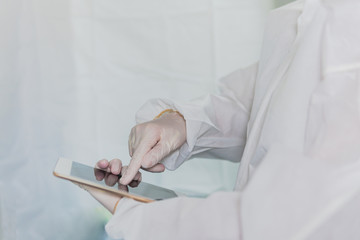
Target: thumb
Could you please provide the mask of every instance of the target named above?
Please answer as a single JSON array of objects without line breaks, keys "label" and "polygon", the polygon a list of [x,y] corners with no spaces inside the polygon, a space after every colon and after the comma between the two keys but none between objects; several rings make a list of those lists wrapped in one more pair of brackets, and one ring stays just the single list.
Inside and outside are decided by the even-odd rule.
[{"label": "thumb", "polygon": [[142,163],[142,167],[146,169],[152,168],[153,167],[157,164],[164,158],[170,154],[172,149],[166,144],[161,143],[163,142],[158,142],[144,157]]},{"label": "thumb", "polygon": [[161,163],[156,164],[155,166],[148,168],[141,168],[144,170],[150,172],[157,173],[164,172],[165,170],[165,166]]}]

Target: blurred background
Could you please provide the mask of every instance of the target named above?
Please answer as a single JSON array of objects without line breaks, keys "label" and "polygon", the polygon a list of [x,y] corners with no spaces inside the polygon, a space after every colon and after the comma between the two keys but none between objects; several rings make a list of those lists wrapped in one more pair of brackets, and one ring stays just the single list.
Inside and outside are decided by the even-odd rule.
[{"label": "blurred background", "polygon": [[[216,92],[216,81],[235,70],[257,62],[261,49],[262,35],[269,10],[282,5],[290,1],[261,0],[54,0],[0,0],[0,239],[107,239],[103,228],[110,215],[85,192],[69,182],[55,178],[52,174],[55,163],[60,156],[91,165],[101,158],[121,158],[125,163],[130,160],[127,148],[127,141],[137,109],[150,98],[168,98],[184,102],[211,92]],[[203,159],[195,159],[185,163],[177,171],[158,174],[143,173],[143,180],[195,196],[205,196],[212,192],[221,190],[228,191],[233,188],[238,165],[223,161]]]}]

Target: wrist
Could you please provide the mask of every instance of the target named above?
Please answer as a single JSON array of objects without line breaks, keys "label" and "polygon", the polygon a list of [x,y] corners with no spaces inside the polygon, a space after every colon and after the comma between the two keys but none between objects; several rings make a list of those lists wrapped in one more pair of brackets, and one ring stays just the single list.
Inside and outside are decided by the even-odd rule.
[{"label": "wrist", "polygon": [[185,119],[183,115],[178,111],[171,109],[166,109],[164,110],[157,115],[154,119],[158,119],[167,115],[178,116],[180,116],[185,122]]},{"label": "wrist", "polygon": [[114,213],[116,210],[117,206],[119,202],[122,198],[118,195],[104,190],[93,188],[92,187],[88,189],[88,191],[92,197],[93,197],[105,207],[109,212]]}]

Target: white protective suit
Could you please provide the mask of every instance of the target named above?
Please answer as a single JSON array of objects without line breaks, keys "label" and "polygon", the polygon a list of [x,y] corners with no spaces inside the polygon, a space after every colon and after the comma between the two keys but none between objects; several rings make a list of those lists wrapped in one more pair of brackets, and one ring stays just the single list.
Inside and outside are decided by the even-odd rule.
[{"label": "white protective suit", "polygon": [[207,156],[241,162],[235,191],[214,193],[204,200],[184,197],[147,204],[139,203],[129,199],[121,200],[114,215],[107,225],[106,230],[111,237],[130,239],[338,239],[359,239],[360,232],[360,103],[360,0],[309,0],[295,2],[272,12],[269,19],[260,63],[243,70],[237,71],[221,81],[219,95],[211,95],[187,104],[179,104],[159,99],[148,102],[138,113],[137,118],[139,122],[149,121],[164,109],[171,108],[179,111],[185,116],[187,127],[187,143],[163,161],[168,169],[174,169],[192,156]]}]

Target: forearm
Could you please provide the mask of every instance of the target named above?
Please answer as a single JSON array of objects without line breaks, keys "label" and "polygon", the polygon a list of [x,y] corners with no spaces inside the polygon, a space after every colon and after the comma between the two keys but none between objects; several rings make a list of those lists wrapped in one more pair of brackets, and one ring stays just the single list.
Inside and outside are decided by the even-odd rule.
[{"label": "forearm", "polygon": [[147,204],[139,203],[129,199],[124,199],[120,201],[116,212],[111,220],[106,226],[107,233],[113,238],[138,239],[240,239],[240,193],[230,192],[216,193],[205,199],[187,198],[182,197],[169,200],[158,201],[153,203]]},{"label": "forearm", "polygon": [[175,169],[183,162],[192,157],[220,158],[235,161],[239,161],[245,144],[247,131],[247,125],[253,98],[253,91],[257,70],[257,64],[246,69],[237,71],[222,79],[220,83],[220,93],[206,96],[187,103],[176,103],[170,100],[164,99],[155,99],[148,101],[138,112],[136,118],[139,124],[150,120],[165,109],[172,109],[180,112],[184,117],[186,121],[186,125],[187,137],[186,142],[181,148],[165,158],[163,162],[168,169]]}]

